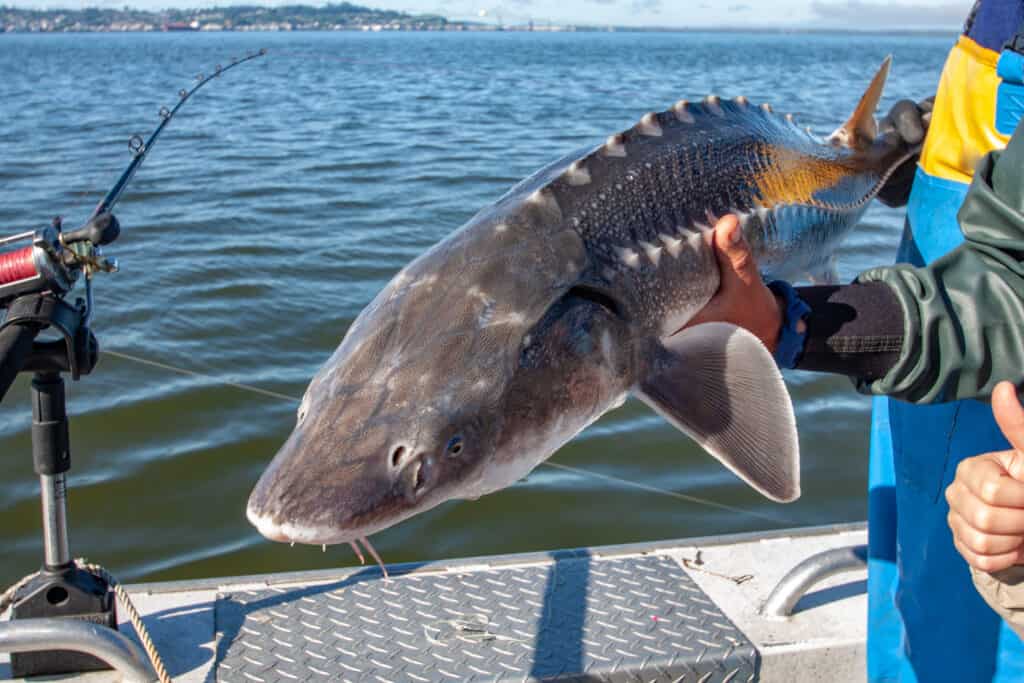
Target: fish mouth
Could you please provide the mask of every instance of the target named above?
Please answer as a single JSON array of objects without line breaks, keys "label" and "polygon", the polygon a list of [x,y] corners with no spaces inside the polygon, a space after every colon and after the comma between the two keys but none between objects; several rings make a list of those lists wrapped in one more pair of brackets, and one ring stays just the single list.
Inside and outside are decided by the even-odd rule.
[{"label": "fish mouth", "polygon": [[247,508],[246,514],[249,521],[257,530],[260,534],[269,540],[286,543],[299,543],[313,545],[330,545],[347,542],[353,534],[340,533],[337,529],[321,527],[300,525],[287,522],[276,522],[272,515],[261,514],[251,503]]},{"label": "fish mouth", "polygon": [[356,536],[339,540],[334,538],[330,532],[312,527],[302,527],[286,523],[278,525],[271,517],[260,515],[251,505],[247,507],[247,518],[263,536],[273,541],[325,546],[346,543],[353,549],[361,564],[367,564],[361,547],[367,551],[379,567],[385,579],[389,576],[388,570],[382,558],[366,536]]},{"label": "fish mouth", "polygon": [[[294,544],[298,543],[318,546],[350,543],[383,530],[416,513],[416,507],[404,508],[390,514],[380,514],[380,508],[389,508],[395,503],[407,502],[402,497],[381,501],[375,510],[378,514],[360,514],[349,517],[340,518],[329,515],[309,517],[289,508],[268,503],[265,493],[258,485],[251,495],[246,508],[247,519],[261,535],[271,541]],[[422,465],[418,462],[408,469],[418,489],[423,481]]]}]

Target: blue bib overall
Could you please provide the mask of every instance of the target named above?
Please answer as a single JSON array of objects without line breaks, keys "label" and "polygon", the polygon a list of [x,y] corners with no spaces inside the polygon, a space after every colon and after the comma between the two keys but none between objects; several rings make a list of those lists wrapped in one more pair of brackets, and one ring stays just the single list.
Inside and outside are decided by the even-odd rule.
[{"label": "blue bib overall", "polygon": [[[943,495],[962,459],[985,452],[1010,448],[994,421],[989,404],[971,400],[927,406],[918,406],[878,397],[873,406],[869,487],[869,600],[868,671],[870,681],[930,682],[1024,681],[1024,645],[1014,632],[988,607],[974,589],[966,563],[955,550],[947,522],[948,506]],[[991,149],[1003,147],[1019,120],[1024,99],[1024,58],[1003,47],[1024,20],[1024,3],[989,0],[980,2],[944,66],[931,123],[908,204],[906,225],[897,260],[923,266],[963,242],[956,215],[967,191],[974,163]]]}]

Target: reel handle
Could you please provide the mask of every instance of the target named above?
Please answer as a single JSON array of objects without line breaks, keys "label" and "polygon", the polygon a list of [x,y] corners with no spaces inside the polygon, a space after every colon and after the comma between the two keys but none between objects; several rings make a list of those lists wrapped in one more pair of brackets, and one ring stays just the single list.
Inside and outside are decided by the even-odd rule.
[{"label": "reel handle", "polygon": [[116,240],[120,233],[119,222],[112,213],[105,212],[91,218],[83,227],[76,230],[62,233],[61,240],[65,245],[77,242],[88,241],[97,246],[109,244]]}]

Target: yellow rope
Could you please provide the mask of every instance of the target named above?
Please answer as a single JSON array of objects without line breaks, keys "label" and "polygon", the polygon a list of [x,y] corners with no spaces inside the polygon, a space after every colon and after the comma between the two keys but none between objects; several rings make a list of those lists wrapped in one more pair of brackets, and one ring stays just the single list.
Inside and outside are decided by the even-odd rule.
[{"label": "yellow rope", "polygon": [[80,568],[104,580],[113,589],[118,600],[125,611],[141,642],[151,663],[160,683],[172,683],[172,680],[144,624],[141,616],[135,607],[127,593],[113,575],[100,565],[89,563],[83,558],[78,558],[74,561]]},{"label": "yellow rope", "polygon": [[39,573],[38,571],[26,576],[6,590],[0,597],[0,615],[2,615],[13,602],[16,592],[37,576]]}]

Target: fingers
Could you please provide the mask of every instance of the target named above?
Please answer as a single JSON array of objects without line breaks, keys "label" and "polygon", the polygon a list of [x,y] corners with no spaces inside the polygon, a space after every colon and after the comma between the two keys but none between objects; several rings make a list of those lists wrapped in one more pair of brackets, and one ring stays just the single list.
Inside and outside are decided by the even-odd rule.
[{"label": "fingers", "polygon": [[[1003,433],[1017,451],[1024,451],[1024,411],[1018,399],[1015,386],[1009,382],[1000,382],[992,393],[992,405],[994,417]],[[1024,481],[1024,460],[1018,457],[1006,467],[1007,472],[1016,479]]]},{"label": "fingers", "polygon": [[742,229],[736,216],[730,214],[719,219],[714,229],[715,252],[718,259],[722,278],[722,288],[728,286],[730,280],[738,280],[746,286],[761,280],[755,261],[748,245],[742,234]]},{"label": "fingers", "polygon": [[[1024,508],[1011,505],[996,505],[987,502],[966,484],[958,468],[957,478],[946,490],[946,498],[951,508],[969,525],[980,532],[997,535],[1024,535]],[[972,486],[980,486],[987,498],[996,499],[1001,502],[1018,500],[1019,492],[1004,493],[1003,489],[1006,482],[1020,483],[1002,475],[997,482],[990,478],[983,480],[981,484],[973,481]]]},{"label": "fingers", "polygon": [[1019,469],[1020,453],[1011,450],[986,454],[965,459],[958,465],[954,481],[949,488],[962,487],[982,504],[996,508],[1021,508],[1024,515],[1024,483],[1008,475],[1007,464]]},{"label": "fingers", "polygon": [[705,307],[686,323],[686,327],[711,322],[724,322],[736,325],[749,331],[759,338],[769,351],[774,352],[782,322],[782,309],[775,295],[762,281],[754,256],[742,233],[742,229],[736,216],[726,215],[717,221],[715,228],[707,234],[719,265],[720,281],[718,290]]},{"label": "fingers", "polygon": [[954,536],[954,545],[970,566],[986,572],[996,572],[1020,563],[1024,558],[1024,553],[1018,550],[996,555],[987,555],[976,553]]},{"label": "fingers", "polygon": [[996,571],[1024,561],[1024,484],[1007,475],[1004,465],[1020,457],[1016,451],[1004,451],[967,458],[958,465],[954,480],[944,493],[950,507],[948,521],[957,549],[971,566],[986,571]]},{"label": "fingers", "polygon": [[962,544],[973,552],[980,555],[998,555],[1019,551],[1024,544],[1024,536],[1011,534],[994,534],[981,531],[974,527],[962,516],[955,510],[951,509],[948,515],[948,522],[954,535]]}]

